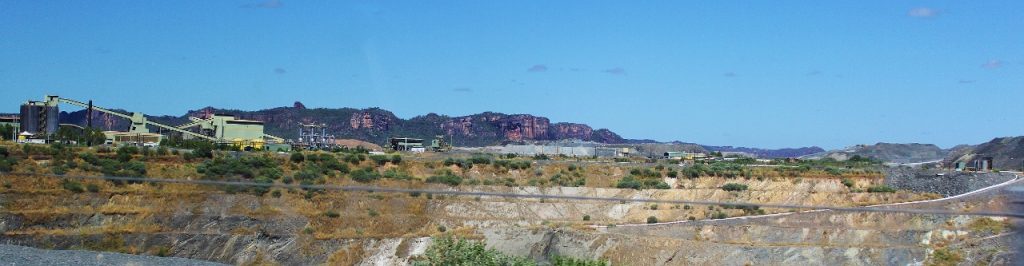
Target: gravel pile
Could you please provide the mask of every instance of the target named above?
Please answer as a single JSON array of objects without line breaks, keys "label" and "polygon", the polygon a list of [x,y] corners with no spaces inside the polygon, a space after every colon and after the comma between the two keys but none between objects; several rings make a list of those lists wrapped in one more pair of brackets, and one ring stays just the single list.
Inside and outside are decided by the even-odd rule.
[{"label": "gravel pile", "polygon": [[148,256],[78,250],[49,250],[13,245],[0,244],[0,265],[73,265],[77,266],[92,265],[194,265],[226,265],[218,263],[181,258]]},{"label": "gravel pile", "polygon": [[890,168],[886,170],[886,184],[894,188],[920,192],[927,192],[936,193],[946,197],[962,194],[989,186],[999,184],[1015,178],[1016,175],[1011,173],[982,173],[929,170],[898,168]]}]

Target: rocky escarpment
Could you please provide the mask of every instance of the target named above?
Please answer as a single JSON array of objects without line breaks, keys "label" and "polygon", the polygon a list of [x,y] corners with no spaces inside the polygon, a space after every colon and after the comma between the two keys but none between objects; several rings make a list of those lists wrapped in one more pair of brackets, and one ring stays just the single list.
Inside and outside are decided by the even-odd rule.
[{"label": "rocky escarpment", "polygon": [[[185,116],[149,116],[151,120],[172,125],[187,123],[189,116],[198,117],[216,113],[233,115],[242,119],[265,121],[266,133],[287,138],[295,138],[302,123],[326,124],[328,133],[333,134],[339,138],[358,139],[380,144],[384,143],[390,137],[409,137],[429,139],[437,135],[451,136],[459,146],[482,146],[498,144],[503,142],[552,141],[571,139],[615,144],[624,142],[622,137],[607,129],[594,129],[585,124],[573,123],[551,123],[548,118],[526,114],[508,114],[488,112],[466,116],[452,117],[432,113],[407,119],[399,118],[389,111],[378,108],[359,109],[347,108],[330,109],[326,108],[309,109],[297,101],[292,107],[282,107],[253,111],[230,110],[208,107],[187,112]],[[126,130],[130,123],[126,119],[98,113],[93,119],[93,125],[104,130]],[[62,123],[85,125],[87,118],[84,110],[61,114]]]}]

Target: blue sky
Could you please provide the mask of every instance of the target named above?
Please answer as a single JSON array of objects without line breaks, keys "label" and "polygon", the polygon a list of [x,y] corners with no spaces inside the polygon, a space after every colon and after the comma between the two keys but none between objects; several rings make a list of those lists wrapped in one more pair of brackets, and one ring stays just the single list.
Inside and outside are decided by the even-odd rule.
[{"label": "blue sky", "polygon": [[535,114],[551,118],[552,122],[578,122],[612,130],[626,137],[769,148],[819,145],[828,149],[876,141],[934,143],[944,147],[965,143],[975,144],[1000,136],[1024,135],[1022,103],[1024,96],[1024,14],[1023,1],[652,1],[522,1],[0,1],[0,112],[16,112],[18,103],[49,93],[150,114],[182,114],[187,110],[210,106],[253,110],[302,103],[309,107],[382,107],[405,119],[430,112],[456,116],[488,111]]}]

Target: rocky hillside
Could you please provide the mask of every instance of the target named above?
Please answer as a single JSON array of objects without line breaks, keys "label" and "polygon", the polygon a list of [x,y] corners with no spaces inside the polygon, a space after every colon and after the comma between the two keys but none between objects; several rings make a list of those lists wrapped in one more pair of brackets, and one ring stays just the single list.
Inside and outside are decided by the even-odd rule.
[{"label": "rocky hillside", "polygon": [[1019,136],[1015,137],[1004,137],[996,138],[988,142],[974,146],[959,146],[954,148],[952,152],[946,157],[944,161],[947,165],[951,165],[958,161],[970,161],[979,157],[993,157],[993,165],[995,169],[1012,170],[1020,170],[1024,165],[1024,136]]},{"label": "rocky hillside", "polygon": [[[266,133],[286,138],[297,138],[299,123],[324,123],[328,125],[328,131],[339,138],[364,140],[375,143],[384,143],[387,138],[400,136],[429,139],[436,135],[451,135],[456,145],[465,146],[479,146],[499,144],[505,142],[536,141],[575,139],[605,143],[624,143],[623,137],[607,129],[594,129],[584,124],[559,122],[553,124],[548,118],[526,114],[508,114],[488,112],[466,116],[452,117],[433,113],[408,119],[399,118],[389,111],[378,108],[359,109],[349,108],[324,108],[308,109],[298,101],[294,106],[251,111],[218,109],[211,107],[190,111],[183,116],[153,116],[149,119],[169,124],[181,124],[187,122],[187,117],[213,113],[225,113],[234,115],[240,118],[258,120],[266,122]],[[130,123],[126,120],[109,115],[99,114],[93,117],[93,125],[108,130],[125,130]],[[61,114],[61,123],[86,124],[85,110]]]},{"label": "rocky hillside", "polygon": [[671,151],[700,152],[704,153],[715,152],[741,152],[759,158],[794,158],[817,153],[825,152],[825,150],[817,146],[796,148],[767,149],[757,148],[726,146],[715,146],[677,141],[667,142],[662,142],[646,139],[626,139],[625,143],[633,145],[644,154],[660,154],[664,152]]},{"label": "rocky hillside", "polygon": [[838,160],[845,160],[856,155],[872,158],[892,163],[911,163],[941,160],[948,154],[948,150],[944,150],[933,144],[927,144],[911,143],[907,144],[889,143],[879,143],[872,145],[859,145],[840,150],[836,150],[804,156],[807,158],[832,158]]},{"label": "rocky hillside", "polygon": [[724,146],[710,146],[704,145],[703,147],[707,150],[711,151],[726,152],[741,152],[754,155],[759,158],[793,158],[818,153],[826,151],[818,146],[795,148],[766,149],[742,147]]}]

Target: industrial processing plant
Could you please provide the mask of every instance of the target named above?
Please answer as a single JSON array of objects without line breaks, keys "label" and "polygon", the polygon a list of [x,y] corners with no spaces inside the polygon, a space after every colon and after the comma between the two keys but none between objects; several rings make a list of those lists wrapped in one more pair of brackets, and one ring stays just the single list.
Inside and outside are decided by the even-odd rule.
[{"label": "industrial processing plant", "polygon": [[[123,131],[102,131],[105,138],[104,144],[115,145],[158,146],[167,136],[189,140],[202,140],[211,142],[216,145],[236,147],[243,150],[290,150],[291,146],[282,138],[264,133],[264,123],[260,121],[239,119],[235,116],[223,114],[209,114],[198,117],[189,117],[190,122],[181,125],[173,126],[148,120],[145,114],[137,112],[128,114],[97,106],[91,101],[84,102],[47,94],[42,101],[28,101],[21,106],[18,118],[17,141],[24,143],[48,143],[54,141],[54,136],[62,125],[59,123],[60,105],[69,105],[86,109],[87,123],[84,127],[92,130],[93,114],[97,112],[131,121],[130,127]],[[159,132],[151,132],[154,128]]]}]

